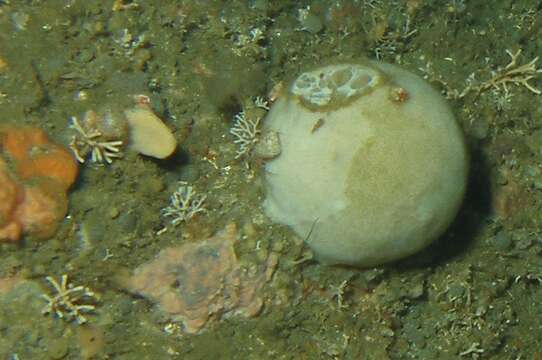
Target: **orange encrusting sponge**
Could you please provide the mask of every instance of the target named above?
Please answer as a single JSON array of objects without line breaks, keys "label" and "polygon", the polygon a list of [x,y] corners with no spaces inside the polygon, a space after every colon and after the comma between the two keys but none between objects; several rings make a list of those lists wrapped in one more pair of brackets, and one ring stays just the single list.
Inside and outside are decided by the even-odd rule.
[{"label": "orange encrusting sponge", "polygon": [[16,163],[16,172],[19,178],[24,181],[37,177],[47,177],[55,180],[67,190],[75,180],[77,175],[77,163],[69,152],[59,145],[50,143],[38,146],[35,151],[31,151],[26,160]]},{"label": "orange encrusting sponge", "polygon": [[76,178],[78,170],[77,163],[69,151],[62,146],[51,141],[43,130],[26,126],[5,125],[0,128],[0,242],[17,242],[23,233],[34,239],[47,239],[54,235],[67,211],[67,190],[72,185]]},{"label": "orange encrusting sponge", "polygon": [[0,142],[3,152],[11,157],[12,160],[17,161],[23,161],[27,158],[33,147],[43,145],[49,143],[49,140],[45,132],[40,129],[26,126],[21,126],[7,125],[0,128]]}]

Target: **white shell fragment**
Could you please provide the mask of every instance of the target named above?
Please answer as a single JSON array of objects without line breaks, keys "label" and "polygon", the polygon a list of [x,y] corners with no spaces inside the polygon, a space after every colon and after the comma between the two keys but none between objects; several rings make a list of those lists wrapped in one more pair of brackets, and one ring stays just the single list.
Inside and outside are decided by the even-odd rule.
[{"label": "white shell fragment", "polygon": [[140,104],[131,109],[125,110],[124,112],[130,128],[130,138],[132,148],[141,154],[161,159],[168,157],[175,151],[177,145],[177,141],[170,130],[159,117],[154,114],[148,105]]}]

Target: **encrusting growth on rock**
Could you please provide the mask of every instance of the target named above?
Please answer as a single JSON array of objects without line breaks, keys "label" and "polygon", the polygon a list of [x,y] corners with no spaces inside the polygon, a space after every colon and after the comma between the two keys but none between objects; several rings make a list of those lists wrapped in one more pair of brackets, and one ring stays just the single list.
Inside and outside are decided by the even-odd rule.
[{"label": "encrusting growth on rock", "polygon": [[189,243],[176,247],[167,248],[161,251],[155,259],[136,268],[133,274],[128,280],[128,289],[153,301],[174,321],[181,322],[184,326],[184,331],[188,333],[197,333],[210,321],[233,315],[248,317],[256,316],[262,308],[263,300],[256,294],[264,282],[268,280],[269,268],[276,266],[276,262],[270,261],[258,267],[257,271],[249,274],[243,270],[234,251],[234,244],[237,238],[237,232],[235,224],[231,224],[211,238],[195,243]]}]

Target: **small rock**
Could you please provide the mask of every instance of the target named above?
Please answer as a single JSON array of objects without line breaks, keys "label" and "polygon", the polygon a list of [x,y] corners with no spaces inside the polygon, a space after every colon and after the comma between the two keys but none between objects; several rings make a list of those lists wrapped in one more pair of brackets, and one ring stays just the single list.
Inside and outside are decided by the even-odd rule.
[{"label": "small rock", "polygon": [[512,242],[510,236],[503,230],[501,230],[495,235],[493,243],[497,249],[502,251],[507,250],[511,247]]},{"label": "small rock", "polygon": [[62,359],[66,357],[68,353],[69,348],[67,339],[59,338],[61,339],[58,339],[48,346],[48,354],[51,359]]},{"label": "small rock", "polygon": [[266,131],[261,137],[259,142],[255,145],[254,150],[254,155],[259,158],[266,160],[272,159],[280,155],[281,151],[281,147],[280,143],[279,134],[274,131]]}]

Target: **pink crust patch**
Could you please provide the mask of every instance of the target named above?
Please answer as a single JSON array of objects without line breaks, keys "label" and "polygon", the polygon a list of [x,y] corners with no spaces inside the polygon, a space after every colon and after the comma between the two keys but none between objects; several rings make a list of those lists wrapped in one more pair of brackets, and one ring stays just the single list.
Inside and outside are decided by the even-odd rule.
[{"label": "pink crust patch", "polygon": [[237,236],[236,226],[231,224],[223,230],[209,239],[176,247],[167,248],[161,251],[155,259],[136,268],[133,275],[129,280],[129,286],[131,290],[153,301],[175,321],[181,322],[186,333],[197,333],[210,321],[237,315],[248,317],[256,316],[261,311],[263,300],[256,295],[259,289],[266,280],[266,273],[269,274],[269,266],[276,267],[276,261],[259,266],[256,272],[243,271],[234,252],[234,246]]}]

